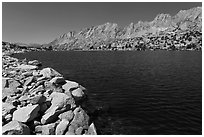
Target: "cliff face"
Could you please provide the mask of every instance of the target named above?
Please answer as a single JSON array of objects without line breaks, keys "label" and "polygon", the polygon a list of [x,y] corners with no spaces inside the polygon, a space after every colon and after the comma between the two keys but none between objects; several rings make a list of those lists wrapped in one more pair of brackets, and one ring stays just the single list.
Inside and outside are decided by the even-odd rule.
[{"label": "cliff face", "polygon": [[90,47],[94,47],[95,48],[103,44],[111,43],[113,41],[119,39],[126,39],[138,37],[149,35],[150,36],[159,34],[161,31],[165,33],[165,32],[169,32],[177,30],[187,31],[188,30],[196,30],[201,32],[202,26],[202,9],[201,7],[197,7],[187,10],[183,10],[179,11],[176,15],[172,17],[171,15],[167,14],[161,14],[157,15],[153,21],[149,22],[144,22],[140,21],[136,24],[132,23],[123,28],[118,27],[118,25],[114,23],[106,23],[102,25],[85,28],[78,32],[69,32],[61,36],[48,44],[47,46],[51,46],[56,49],[61,49],[65,50],[74,49],[90,49]]}]

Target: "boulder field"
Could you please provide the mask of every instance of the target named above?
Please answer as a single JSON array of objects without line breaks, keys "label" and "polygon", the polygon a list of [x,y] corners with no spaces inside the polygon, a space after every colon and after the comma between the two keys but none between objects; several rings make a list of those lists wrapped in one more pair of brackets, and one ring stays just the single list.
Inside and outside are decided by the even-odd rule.
[{"label": "boulder field", "polygon": [[36,60],[32,61],[20,60],[12,57],[8,55],[3,55],[2,60],[2,127],[2,134],[5,135],[95,135],[97,134],[95,126],[93,122],[87,112],[85,106],[87,106],[82,103],[87,102],[87,92],[85,88],[76,82],[65,79],[62,74],[51,68],[43,68],[41,63]]}]

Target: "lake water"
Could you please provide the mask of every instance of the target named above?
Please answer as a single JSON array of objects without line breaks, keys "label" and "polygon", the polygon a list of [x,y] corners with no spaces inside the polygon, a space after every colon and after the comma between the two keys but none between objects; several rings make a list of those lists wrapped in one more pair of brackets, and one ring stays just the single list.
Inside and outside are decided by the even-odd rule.
[{"label": "lake water", "polygon": [[202,51],[116,51],[95,51],[97,52],[68,51],[56,52],[48,51],[46,52],[33,52],[22,54],[18,54],[13,56],[21,59],[26,58],[30,60],[36,59],[42,62],[43,66],[51,67],[63,74],[67,79],[75,81],[79,83],[88,89],[88,94],[90,99],[95,106],[99,106],[102,105],[109,108],[109,111],[100,117],[95,121],[96,126],[101,134],[143,134],[147,135],[158,134],[169,135],[198,134],[202,134]]}]

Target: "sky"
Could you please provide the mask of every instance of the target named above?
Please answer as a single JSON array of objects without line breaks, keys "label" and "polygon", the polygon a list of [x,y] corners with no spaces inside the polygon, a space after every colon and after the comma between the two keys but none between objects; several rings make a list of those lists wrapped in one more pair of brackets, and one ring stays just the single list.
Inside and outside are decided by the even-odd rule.
[{"label": "sky", "polygon": [[202,3],[194,2],[195,3],[179,2],[172,2],[170,3],[166,2],[162,3],[156,2],[143,2],[106,2],[108,3],[100,2],[93,3],[87,2],[75,2],[77,3],[69,2],[40,2],[36,3],[32,2],[2,2],[2,40],[10,42],[35,43],[43,44],[48,43],[59,37],[61,35],[70,31],[79,30],[83,28],[99,25],[106,23],[106,22],[115,23],[122,27],[129,25],[131,22],[136,23],[141,20],[142,21],[151,21],[155,18],[157,14],[163,13],[167,13],[173,16],[181,10],[189,9],[195,7],[202,6]]}]

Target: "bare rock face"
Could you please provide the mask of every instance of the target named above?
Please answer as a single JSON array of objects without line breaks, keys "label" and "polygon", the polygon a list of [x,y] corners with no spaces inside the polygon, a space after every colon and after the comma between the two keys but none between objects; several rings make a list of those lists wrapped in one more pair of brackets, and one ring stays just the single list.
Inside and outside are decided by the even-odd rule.
[{"label": "bare rock face", "polygon": [[42,135],[55,135],[55,133],[56,123],[50,123],[52,124],[42,125],[36,126],[35,129],[36,132]]},{"label": "bare rock face", "polygon": [[42,117],[41,122],[43,124],[51,123],[56,121],[59,114],[63,112],[64,111],[66,111],[66,108],[60,109],[58,109],[58,106],[53,106],[53,107],[48,109]]},{"label": "bare rock face", "polygon": [[41,70],[40,73],[42,76],[43,74],[43,77],[49,78],[56,77],[60,76],[58,77],[63,76],[55,70],[51,68],[45,68]]},{"label": "bare rock face", "polygon": [[11,104],[7,103],[2,103],[2,115],[3,117],[7,115],[8,114],[12,114],[16,109],[16,107]]},{"label": "bare rock face", "polygon": [[6,115],[4,118],[6,123],[10,122],[12,119],[12,115],[10,114]]},{"label": "bare rock face", "polygon": [[30,90],[32,91],[29,91],[31,94],[36,95],[36,94],[44,92],[45,90],[43,86],[44,85],[41,85],[33,89]]},{"label": "bare rock face", "polygon": [[48,106],[46,102],[44,104],[43,102],[40,106],[40,111],[38,112],[44,113],[48,108]]},{"label": "bare rock face", "polygon": [[6,80],[8,81],[8,88],[15,89],[20,86],[21,86],[21,83],[14,79],[10,79]]},{"label": "bare rock face", "polygon": [[83,129],[84,128],[80,127],[76,129],[75,134],[78,135],[82,135],[83,131]]},{"label": "bare rock face", "polygon": [[24,95],[20,97],[19,100],[20,101],[22,102],[23,101],[29,100],[29,96],[28,95]]},{"label": "bare rock face", "polygon": [[23,64],[18,66],[17,65],[17,69],[28,70],[34,70],[38,68],[37,66],[31,65],[27,65]]},{"label": "bare rock face", "polygon": [[13,120],[19,121],[22,122],[27,122],[31,121],[38,116],[38,111],[40,110],[40,106],[38,105],[31,105],[33,106],[28,106],[17,109],[13,114]]},{"label": "bare rock face", "polygon": [[42,65],[41,62],[37,61],[39,60],[34,60],[32,61],[28,61],[29,66],[30,65],[41,66]]},{"label": "bare rock face", "polygon": [[80,99],[84,97],[85,95],[81,88],[78,88],[76,89],[71,92],[72,94],[75,98]]},{"label": "bare rock face", "polygon": [[38,77],[42,76],[42,74],[40,74],[40,70],[33,70],[32,73],[33,76],[37,76]]},{"label": "bare rock face", "polygon": [[40,94],[38,95],[36,95],[32,97],[29,98],[31,99],[29,99],[31,104],[35,105],[36,104],[41,104],[45,102],[46,101],[46,97],[44,95]]},{"label": "bare rock face", "polygon": [[25,82],[24,85],[25,86],[29,86],[27,85],[31,84],[34,79],[34,77],[32,76],[30,77],[28,77]]},{"label": "bare rock face", "polygon": [[28,126],[20,122],[16,121],[12,121],[2,127],[2,134],[5,135],[30,135],[30,130]]},{"label": "bare rock face", "polygon": [[64,119],[57,125],[56,130],[55,132],[57,132],[54,134],[59,135],[64,135],[65,133],[66,128],[67,129],[69,122],[68,120]]},{"label": "bare rock face", "polygon": [[8,80],[11,78],[6,78],[2,77],[2,88],[8,88],[9,87],[8,83],[9,85]]},{"label": "bare rock face", "polygon": [[61,84],[65,83],[65,81],[63,77],[55,77],[51,79],[50,82],[50,83],[55,84]]},{"label": "bare rock face", "polygon": [[66,91],[71,91],[69,90],[74,89],[80,86],[79,85],[77,82],[75,82],[66,80],[66,84],[65,84],[61,87]]},{"label": "bare rock face", "polygon": [[27,72],[23,72],[22,75],[23,76],[27,77],[32,76],[33,76],[33,72],[31,71],[25,71]]},{"label": "bare rock face", "polygon": [[80,107],[79,107],[75,109],[74,112],[74,117],[71,123],[71,125],[76,125],[78,127],[83,127],[84,129],[88,129],[89,121],[89,117],[84,110]]},{"label": "bare rock face", "polygon": [[69,96],[66,94],[64,93],[54,92],[50,95],[52,106],[50,107],[54,106],[58,106],[59,110],[61,108],[66,108],[64,107],[70,106],[71,108],[75,107],[75,106],[74,102],[75,103],[74,99],[70,96]]},{"label": "bare rock face", "polygon": [[169,30],[173,31],[176,28],[185,30],[192,29],[197,29],[201,30],[202,26],[202,7],[197,7],[187,10],[182,10],[175,15],[176,16],[172,16],[168,14],[163,14],[163,13],[156,16],[153,21],[148,22],[144,22],[140,21],[138,23],[134,24],[132,23],[123,28],[114,23],[107,23],[100,25],[82,29],[83,30],[73,32],[69,32],[63,35],[49,43],[48,45],[53,47],[54,49],[63,50],[71,50],[76,49],[78,50],[83,49],[87,50],[88,49],[96,49],[100,47],[100,45],[113,43],[112,42],[112,41],[116,41],[117,39],[121,39],[123,40],[131,38],[143,36],[147,34],[152,34],[156,35],[165,30]]},{"label": "bare rock face", "polygon": [[75,103],[74,99],[70,96],[66,95],[67,94],[57,92],[53,92],[50,96],[51,100],[51,104],[52,104],[48,110],[46,111],[44,116],[42,117],[41,122],[44,124],[48,123],[57,119],[58,115],[65,111],[70,109],[74,107],[75,107]]},{"label": "bare rock face", "polygon": [[93,123],[89,126],[88,130],[87,135],[97,135],[96,129],[94,123]]},{"label": "bare rock face", "polygon": [[58,116],[61,120],[65,119],[69,121],[71,121],[73,119],[74,115],[74,113],[70,110],[68,111],[67,111],[63,113]]},{"label": "bare rock face", "polygon": [[7,98],[11,97],[9,96],[15,93],[15,90],[11,88],[3,88],[2,91],[2,101],[5,102]]},{"label": "bare rock face", "polygon": [[78,125],[75,125],[71,124],[70,126],[69,124],[68,130],[65,135],[75,135],[75,133],[78,127],[76,126]]}]

